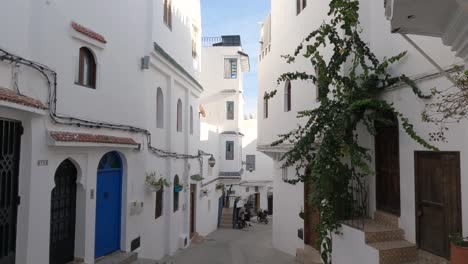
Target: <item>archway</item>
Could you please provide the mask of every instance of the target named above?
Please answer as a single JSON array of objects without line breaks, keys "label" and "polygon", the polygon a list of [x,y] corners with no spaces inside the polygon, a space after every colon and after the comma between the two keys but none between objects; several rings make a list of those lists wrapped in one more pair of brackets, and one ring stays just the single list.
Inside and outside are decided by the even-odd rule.
[{"label": "archway", "polygon": [[97,258],[111,253],[120,250],[121,228],[122,178],[122,161],[120,155],[114,151],[104,155],[100,161],[97,174],[96,195],[96,214],[95,237],[95,257]]},{"label": "archway", "polygon": [[77,186],[76,182],[77,178],[77,169],[73,163],[68,159],[60,164],[56,171],[54,176],[55,186],[52,190],[51,195],[50,237],[50,251],[49,260],[50,264],[63,264],[68,263],[74,260],[75,240],[76,204],[76,192]]}]

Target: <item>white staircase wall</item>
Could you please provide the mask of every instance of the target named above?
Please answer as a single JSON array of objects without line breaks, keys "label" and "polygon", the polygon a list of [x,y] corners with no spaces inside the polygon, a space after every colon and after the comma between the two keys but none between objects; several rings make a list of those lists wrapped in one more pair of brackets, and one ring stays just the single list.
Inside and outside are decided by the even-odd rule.
[{"label": "white staircase wall", "polygon": [[374,264],[379,263],[379,254],[377,250],[370,247],[365,243],[364,232],[350,227],[345,225],[344,224],[340,230],[340,234],[332,234],[332,239],[333,243],[332,250],[332,263],[337,264]]}]

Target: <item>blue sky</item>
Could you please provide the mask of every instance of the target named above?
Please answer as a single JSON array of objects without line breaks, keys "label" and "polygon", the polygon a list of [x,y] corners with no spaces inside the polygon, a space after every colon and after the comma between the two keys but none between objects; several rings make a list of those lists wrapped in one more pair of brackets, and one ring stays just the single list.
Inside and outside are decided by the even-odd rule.
[{"label": "blue sky", "polygon": [[257,113],[257,62],[259,47],[259,23],[263,21],[270,11],[270,0],[201,0],[202,24],[202,37],[214,37],[224,35],[240,35],[244,51],[249,54],[250,58],[251,72],[244,75],[244,85],[245,113]]}]

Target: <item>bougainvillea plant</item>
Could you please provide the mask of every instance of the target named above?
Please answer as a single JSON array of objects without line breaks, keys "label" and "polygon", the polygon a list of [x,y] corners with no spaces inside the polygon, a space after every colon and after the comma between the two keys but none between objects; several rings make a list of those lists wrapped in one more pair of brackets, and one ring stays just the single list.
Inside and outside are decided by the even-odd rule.
[{"label": "bougainvillea plant", "polygon": [[[284,56],[287,63],[294,63],[297,57],[302,56],[311,62],[311,72],[290,72],[282,74],[278,79],[278,85],[289,80],[312,81],[318,92],[319,105],[312,109],[299,112],[297,117],[307,122],[288,133],[280,135],[280,139],[271,145],[277,145],[288,143],[293,146],[283,157],[284,167],[295,166],[297,177],[288,183],[306,182],[313,185],[313,192],[307,195],[320,214],[320,220],[316,230],[319,236],[316,247],[322,249],[322,258],[325,263],[331,263],[331,232],[337,232],[342,219],[341,210],[353,201],[353,188],[349,188],[353,181],[362,184],[365,177],[373,172],[369,165],[371,157],[367,149],[359,144],[356,131],[357,127],[362,124],[372,136],[376,134],[376,123],[388,123],[393,121],[388,119],[389,113],[398,118],[402,127],[410,137],[427,149],[436,149],[415,133],[413,126],[391,103],[381,99],[381,95],[386,89],[403,82],[410,86],[418,98],[428,99],[409,78],[404,75],[394,76],[387,69],[405,56],[405,52],[389,58],[378,59],[361,36],[362,31],[359,20],[359,0],[331,0],[329,6],[328,19],[306,37],[293,54]],[[265,94],[265,100],[275,96],[277,89]],[[324,54],[325,50],[332,51],[331,57]]]}]

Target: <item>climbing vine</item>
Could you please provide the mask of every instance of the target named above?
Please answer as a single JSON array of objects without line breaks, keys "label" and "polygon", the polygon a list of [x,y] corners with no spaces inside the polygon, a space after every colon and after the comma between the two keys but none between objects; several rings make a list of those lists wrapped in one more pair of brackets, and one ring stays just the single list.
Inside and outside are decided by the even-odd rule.
[{"label": "climbing vine", "polygon": [[439,126],[441,130],[448,130],[447,125],[451,123],[459,123],[460,121],[468,119],[468,70],[464,71],[463,67],[456,67],[456,72],[451,77],[455,84],[445,89],[440,89],[434,88],[430,90],[435,100],[431,103],[426,105],[426,109],[423,111],[422,116],[424,121],[435,123]]},{"label": "climbing vine", "polygon": [[[389,113],[398,118],[403,128],[410,137],[427,149],[436,149],[416,134],[411,123],[390,103],[381,99],[381,94],[388,88],[400,83],[405,83],[412,88],[416,96],[423,99],[431,97],[423,94],[414,83],[406,75],[394,76],[387,69],[405,56],[405,52],[392,57],[379,60],[362,38],[359,17],[359,0],[331,0],[329,6],[329,20],[323,23],[300,43],[292,55],[283,56],[287,63],[294,63],[297,57],[302,56],[311,61],[313,73],[303,72],[290,72],[282,74],[278,79],[278,84],[291,80],[312,81],[317,90],[320,103],[316,108],[299,112],[298,117],[306,120],[305,124],[280,137],[273,145],[289,143],[294,146],[282,157],[285,167],[294,166],[298,177],[288,183],[304,182],[313,186],[314,191],[309,194],[311,201],[320,213],[320,220],[316,230],[319,235],[317,246],[322,249],[322,258],[325,263],[331,263],[331,232],[337,231],[343,218],[343,208],[353,203],[353,182],[363,185],[365,176],[373,173],[368,164],[371,160],[368,150],[359,144],[356,129],[361,123],[372,136],[376,134],[376,124],[393,122],[388,117]],[[266,99],[275,96],[277,89],[264,95]]]}]

